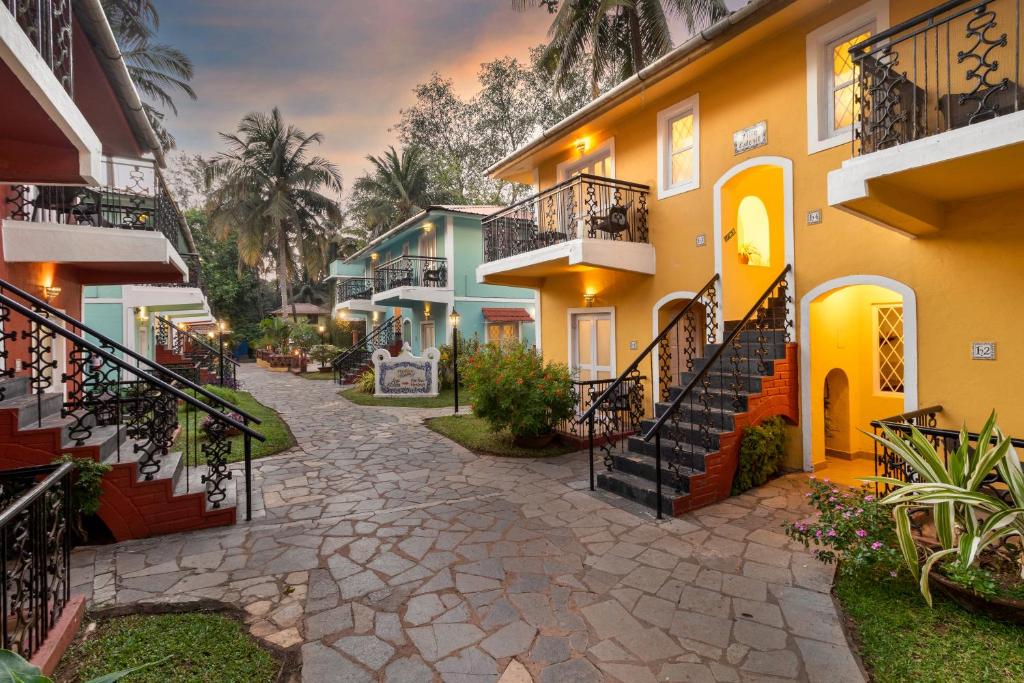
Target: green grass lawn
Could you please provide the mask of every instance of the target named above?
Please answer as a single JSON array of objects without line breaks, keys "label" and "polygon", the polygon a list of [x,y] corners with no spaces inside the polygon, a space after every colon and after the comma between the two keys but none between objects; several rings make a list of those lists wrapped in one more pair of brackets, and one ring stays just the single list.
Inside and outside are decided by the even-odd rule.
[{"label": "green grass lawn", "polygon": [[845,577],[837,574],[836,592],[845,612],[856,625],[861,654],[876,683],[921,683],[963,681],[980,683],[1024,680],[1024,628],[993,620],[966,612],[933,590],[935,607],[930,609],[923,600],[915,583],[907,578],[881,581],[873,577]]},{"label": "green grass lawn", "polygon": [[327,370],[323,371],[312,371],[297,375],[303,379],[316,380],[333,380],[334,376],[332,370]]},{"label": "green grass lawn", "polygon": [[[294,446],[296,442],[287,425],[276,411],[256,401],[250,393],[208,386],[205,387],[250,414],[260,419],[262,424],[251,426],[266,438],[264,443],[252,438],[252,457],[256,459],[270,456]],[[178,420],[182,428],[171,450],[184,451],[186,435],[191,435],[197,428],[199,432],[199,443],[206,440],[201,428],[205,413],[198,413],[198,419],[193,415],[186,415],[185,406],[179,406]],[[244,437],[241,434],[229,437],[232,447],[228,462],[236,462],[244,460]]]},{"label": "green grass lawn", "polygon": [[122,680],[131,683],[192,683],[198,681],[213,683],[273,683],[282,665],[252,639],[238,621],[222,615],[203,613],[159,615],[135,615],[99,620],[95,631],[75,641],[63,656],[55,679],[73,683],[170,657],[167,661],[132,674]]},{"label": "green grass lawn", "polygon": [[428,418],[425,423],[428,428],[453,440],[474,452],[509,457],[535,458],[555,456],[575,451],[575,448],[565,446],[557,441],[542,449],[523,448],[513,444],[511,433],[493,433],[484,419],[468,415]]},{"label": "green grass lawn", "polygon": [[[437,397],[378,398],[372,394],[361,393],[355,388],[350,388],[339,392],[346,399],[358,405],[367,406],[383,406],[417,408],[429,408],[454,407],[454,393],[451,389],[441,391]],[[464,394],[460,396],[460,407],[467,407],[468,395]]]}]

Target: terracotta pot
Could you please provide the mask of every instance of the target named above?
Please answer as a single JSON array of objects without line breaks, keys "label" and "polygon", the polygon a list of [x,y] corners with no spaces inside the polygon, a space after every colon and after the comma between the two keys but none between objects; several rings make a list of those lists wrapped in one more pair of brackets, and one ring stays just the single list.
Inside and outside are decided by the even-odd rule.
[{"label": "terracotta pot", "polygon": [[739,256],[741,264],[747,265],[748,264],[750,259],[749,255],[744,253],[740,253]]},{"label": "terracotta pot", "polygon": [[556,436],[555,432],[552,431],[547,433],[538,435],[522,435],[513,437],[513,443],[517,446],[525,448],[544,448],[550,445]]},{"label": "terracotta pot", "polygon": [[987,598],[979,595],[933,571],[930,576],[930,580],[933,586],[960,606],[970,612],[984,615],[1000,621],[1024,625],[1024,601],[1001,597]]}]

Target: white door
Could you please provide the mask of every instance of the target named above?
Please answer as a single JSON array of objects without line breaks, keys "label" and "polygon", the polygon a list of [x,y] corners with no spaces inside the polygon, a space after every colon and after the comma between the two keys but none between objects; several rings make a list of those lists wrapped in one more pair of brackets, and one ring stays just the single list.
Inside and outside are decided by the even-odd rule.
[{"label": "white door", "polygon": [[576,371],[580,380],[609,379],[613,377],[613,363],[614,333],[611,312],[573,313],[572,326],[573,337],[572,344],[572,369]]},{"label": "white door", "polygon": [[421,324],[421,353],[428,348],[435,347],[435,325],[433,321],[423,321]]},{"label": "white door", "polygon": [[425,257],[436,257],[436,239],[432,230],[431,232],[422,234],[419,239],[418,246],[418,255]]}]

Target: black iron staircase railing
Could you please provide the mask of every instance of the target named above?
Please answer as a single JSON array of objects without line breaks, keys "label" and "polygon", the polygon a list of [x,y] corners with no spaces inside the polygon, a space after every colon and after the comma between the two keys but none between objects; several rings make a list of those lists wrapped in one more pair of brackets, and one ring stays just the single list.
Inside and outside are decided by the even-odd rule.
[{"label": "black iron staircase railing", "polygon": [[238,389],[237,370],[239,363],[229,356],[223,348],[216,349],[209,345],[197,334],[189,330],[184,326],[177,326],[169,320],[160,316],[155,316],[154,334],[156,342],[172,352],[187,359],[199,369],[204,370],[215,378],[219,386]]},{"label": "black iron staircase railing", "polygon": [[1022,22],[1022,0],[950,0],[852,46],[850,53],[855,72],[856,95],[855,112],[857,124],[853,126],[854,154],[867,154],[954,129],[964,127],[1024,109],[1024,69],[1021,62]]},{"label": "black iron staircase railing", "polygon": [[29,659],[38,651],[61,616],[70,598],[71,514],[71,487],[74,465],[65,463],[4,470],[0,472],[0,545],[3,581],[0,597],[3,612],[0,616],[0,646]]},{"label": "black iron staircase railing", "polygon": [[653,366],[657,350],[658,393],[663,401],[668,398],[669,386],[678,380],[678,371],[683,367],[690,371],[704,343],[713,343],[717,337],[718,325],[717,321],[720,277],[716,273],[683,307],[620,375],[609,385],[600,387],[601,393],[591,396],[589,408],[575,419],[578,424],[586,423],[589,452],[590,489],[595,491],[595,474],[594,465],[595,445],[602,450],[605,467],[611,469],[613,446],[625,437],[637,431],[645,414],[644,397],[644,380],[639,367],[648,358]]},{"label": "black iron staircase railing", "polygon": [[29,374],[29,392],[36,397],[37,427],[43,427],[44,401],[48,395],[62,395],[60,417],[67,421],[64,426],[72,447],[81,447],[103,431],[115,430],[115,461],[120,462],[128,439],[140,473],[147,481],[155,478],[170,453],[178,429],[185,430],[181,445],[185,492],[192,492],[192,471],[198,472],[200,484],[211,507],[217,509],[228,496],[226,481],[233,478],[228,466],[235,447],[229,437],[240,432],[245,473],[246,519],[251,519],[251,439],[266,440],[250,425],[261,421],[193,382],[119,344],[7,282],[0,280],[0,357],[4,362],[0,378],[15,377],[9,345],[16,340],[28,341],[26,368]]},{"label": "black iron staircase railing", "polygon": [[331,364],[335,382],[340,384],[350,374],[370,361],[373,352],[380,348],[389,348],[401,339],[400,325],[401,321],[400,316],[392,316],[374,328],[371,332],[350,348],[342,352],[332,360]]},{"label": "black iron staircase railing", "polygon": [[693,430],[698,438],[673,441],[672,451],[665,464],[674,474],[676,491],[681,493],[685,470],[691,469],[697,459],[715,450],[712,432],[716,425],[724,425],[728,414],[741,412],[747,408],[747,398],[753,391],[752,376],[770,374],[770,362],[792,337],[793,322],[788,280],[792,267],[787,265],[739,322],[726,326],[726,335],[721,344],[711,344],[705,348],[712,351],[700,359],[700,366],[692,365],[692,377],[661,411],[650,428],[641,436],[644,441],[655,440],[657,511],[661,517],[662,479],[661,475],[663,430],[675,434]]},{"label": "black iron staircase railing", "polygon": [[5,5],[67,93],[72,96],[74,89],[73,66],[73,35],[72,0],[1,0]]}]

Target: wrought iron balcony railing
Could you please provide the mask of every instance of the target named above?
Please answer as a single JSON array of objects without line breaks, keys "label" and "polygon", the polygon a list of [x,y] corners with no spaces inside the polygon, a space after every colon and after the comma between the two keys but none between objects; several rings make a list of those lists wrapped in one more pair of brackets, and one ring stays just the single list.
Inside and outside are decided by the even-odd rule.
[{"label": "wrought iron balcony railing", "polygon": [[15,19],[37,50],[68,94],[73,95],[72,18],[72,0],[0,0]]},{"label": "wrought iron balcony railing", "polygon": [[446,287],[448,282],[447,259],[439,257],[430,257],[405,255],[390,260],[377,267],[374,272],[374,291],[379,293],[392,288],[412,286],[425,287]]},{"label": "wrought iron balcony railing", "polygon": [[1024,91],[1020,54],[1022,38],[1021,18],[1021,0],[951,0],[854,45],[850,51],[855,70],[857,123],[854,127],[854,154],[866,154],[995,118],[1024,109]]},{"label": "wrought iron balcony railing", "polygon": [[374,290],[374,282],[373,278],[348,278],[337,283],[336,292],[336,303],[353,300],[370,300]]},{"label": "wrought iron balcony railing", "polygon": [[484,262],[490,262],[567,241],[583,238],[615,240],[638,243],[648,243],[647,204],[648,186],[635,183],[590,175],[579,175],[516,203],[482,220]]},{"label": "wrought iron balcony railing", "polygon": [[4,470],[0,472],[0,549],[2,553],[3,583],[2,598],[3,620],[0,624],[0,647],[14,651],[26,659],[30,658],[38,651],[59,619],[70,597],[70,569],[71,541],[70,532],[72,464],[64,463]]},{"label": "wrought iron balcony railing", "polygon": [[136,230],[161,231],[178,249],[180,234],[180,216],[152,162],[143,160],[129,162],[108,160],[108,184],[101,187],[20,185],[12,187],[6,199],[10,219],[41,223],[55,223]]}]

